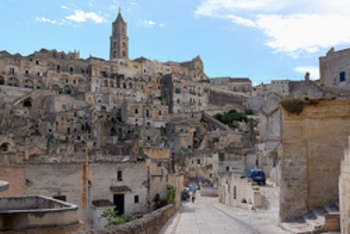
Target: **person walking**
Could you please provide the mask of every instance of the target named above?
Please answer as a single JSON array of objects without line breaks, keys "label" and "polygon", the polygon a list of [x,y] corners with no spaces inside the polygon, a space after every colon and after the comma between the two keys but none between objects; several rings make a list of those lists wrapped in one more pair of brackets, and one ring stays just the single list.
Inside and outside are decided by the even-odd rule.
[{"label": "person walking", "polygon": [[194,203],[196,198],[196,190],[195,186],[193,186],[192,193],[192,203]]}]

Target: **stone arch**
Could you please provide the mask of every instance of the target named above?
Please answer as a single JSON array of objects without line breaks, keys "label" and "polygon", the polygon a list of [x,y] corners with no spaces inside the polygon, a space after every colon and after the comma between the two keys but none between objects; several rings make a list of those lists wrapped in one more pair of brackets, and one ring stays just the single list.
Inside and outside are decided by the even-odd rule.
[{"label": "stone arch", "polygon": [[32,107],[32,99],[30,98],[28,98],[24,100],[23,105],[25,107]]}]

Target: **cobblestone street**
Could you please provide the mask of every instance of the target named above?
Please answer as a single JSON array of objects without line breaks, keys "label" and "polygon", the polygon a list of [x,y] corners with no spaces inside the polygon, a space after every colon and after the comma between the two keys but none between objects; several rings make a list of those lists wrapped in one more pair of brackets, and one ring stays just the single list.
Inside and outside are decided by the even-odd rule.
[{"label": "cobblestone street", "polygon": [[199,197],[197,199],[195,204],[189,203],[191,202],[184,203],[181,209],[169,222],[162,230],[160,234],[236,234],[249,234],[262,233],[271,234],[288,233],[278,228],[275,215],[265,210],[252,211],[243,209],[223,206],[219,203],[217,198]]}]

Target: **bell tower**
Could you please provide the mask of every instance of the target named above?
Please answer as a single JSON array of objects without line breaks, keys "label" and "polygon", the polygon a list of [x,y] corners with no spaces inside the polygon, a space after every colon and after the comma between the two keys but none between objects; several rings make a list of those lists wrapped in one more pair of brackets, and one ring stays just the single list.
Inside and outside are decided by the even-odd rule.
[{"label": "bell tower", "polygon": [[128,59],[129,39],[127,35],[127,24],[122,17],[120,8],[119,7],[119,12],[116,20],[113,22],[112,27],[112,35],[110,38],[110,60],[117,59],[121,58]]}]

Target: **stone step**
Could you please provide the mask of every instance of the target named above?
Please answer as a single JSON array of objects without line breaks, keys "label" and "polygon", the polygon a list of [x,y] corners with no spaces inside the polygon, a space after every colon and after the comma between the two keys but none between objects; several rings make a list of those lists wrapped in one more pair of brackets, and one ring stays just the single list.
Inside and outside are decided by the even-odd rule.
[{"label": "stone step", "polygon": [[309,225],[305,220],[301,219],[300,220],[292,222],[284,222],[280,224],[281,228],[286,231],[295,234],[308,234],[313,232],[314,230],[314,228]]},{"label": "stone step", "polygon": [[304,216],[304,219],[308,225],[312,227],[315,230],[321,230],[324,225],[325,221],[325,217],[320,215],[318,215],[312,211],[310,212]]}]

